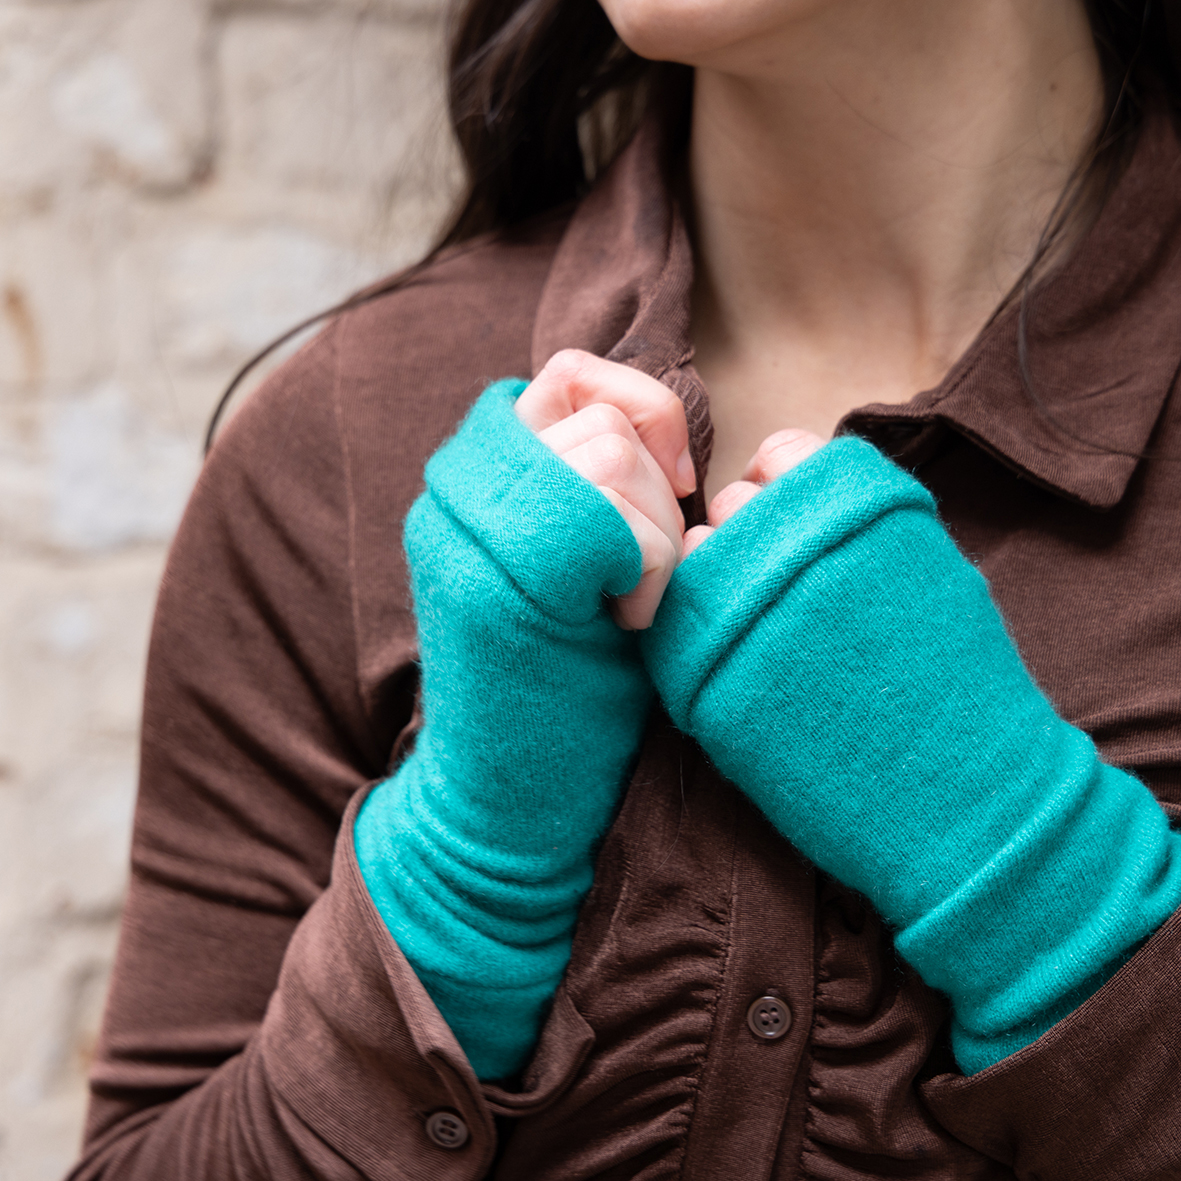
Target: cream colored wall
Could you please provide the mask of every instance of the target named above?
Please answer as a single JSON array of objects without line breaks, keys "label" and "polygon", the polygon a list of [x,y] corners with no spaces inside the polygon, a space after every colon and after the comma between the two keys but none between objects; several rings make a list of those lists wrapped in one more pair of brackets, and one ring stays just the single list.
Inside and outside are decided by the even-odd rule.
[{"label": "cream colored wall", "polygon": [[0,1180],[47,1181],[61,1176],[75,1153],[84,1106],[84,1081],[116,935],[135,779],[137,730],[147,629],[166,548],[197,470],[204,423],[225,379],[249,353],[292,322],[418,255],[438,223],[454,176],[441,113],[441,0],[0,0]]}]

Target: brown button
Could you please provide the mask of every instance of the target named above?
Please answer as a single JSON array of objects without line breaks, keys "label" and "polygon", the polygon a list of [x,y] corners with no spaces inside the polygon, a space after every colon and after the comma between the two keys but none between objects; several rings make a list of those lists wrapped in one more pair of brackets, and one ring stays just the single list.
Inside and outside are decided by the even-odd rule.
[{"label": "brown button", "polygon": [[465,1121],[453,1112],[445,1111],[433,1112],[427,1119],[425,1126],[428,1137],[436,1146],[446,1149],[460,1149],[468,1142],[470,1133]]},{"label": "brown button", "polygon": [[792,1021],[791,1011],[785,1002],[778,998],[770,996],[762,996],[754,1001],[750,1006],[747,1013],[747,1024],[753,1034],[763,1040],[774,1040],[783,1036],[789,1031]]}]

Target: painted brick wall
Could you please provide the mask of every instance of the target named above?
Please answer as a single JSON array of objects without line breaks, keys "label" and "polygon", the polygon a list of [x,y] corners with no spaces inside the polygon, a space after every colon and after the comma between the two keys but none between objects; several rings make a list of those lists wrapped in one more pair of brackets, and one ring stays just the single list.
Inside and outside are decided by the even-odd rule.
[{"label": "painted brick wall", "polygon": [[84,1103],[84,1077],[99,1018],[123,891],[146,636],[165,550],[198,467],[204,423],[224,381],[250,352],[294,321],[420,254],[445,210],[455,175],[442,117],[442,0],[0,0],[0,1180],[47,1181],[62,1176],[76,1150]]}]

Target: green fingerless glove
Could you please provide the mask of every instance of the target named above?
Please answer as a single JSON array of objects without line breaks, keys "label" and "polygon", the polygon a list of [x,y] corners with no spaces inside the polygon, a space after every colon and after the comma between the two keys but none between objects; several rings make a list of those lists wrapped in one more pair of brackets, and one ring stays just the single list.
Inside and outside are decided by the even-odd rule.
[{"label": "green fingerless glove", "polygon": [[526,383],[506,380],[487,389],[457,432],[426,465],[426,490],[407,515],[405,534],[419,634],[424,725],[411,755],[393,778],[374,789],[359,813],[354,837],[362,875],[379,913],[460,1042],[479,1078],[505,1078],[523,1067],[568,960],[577,910],[592,881],[594,847],[608,825],[641,737],[652,693],[632,635],[617,628],[605,610],[603,596],[632,590],[641,576],[641,555],[630,528],[604,495],[556,456],[518,421],[512,405]]},{"label": "green fingerless glove", "polygon": [[980,575],[954,548],[925,489],[863,441],[846,437],[830,444],[760,493],[680,564],[642,646],[645,662],[672,718],[765,813],[778,830],[825,871],[866,895],[893,926],[899,953],[953,1002],[953,1049],[966,1073],[981,1070],[1031,1042],[1090,995],[1181,902],[1179,840],[1150,791],[1130,775],[1102,763],[1089,737],[1060,718],[1026,672]]}]

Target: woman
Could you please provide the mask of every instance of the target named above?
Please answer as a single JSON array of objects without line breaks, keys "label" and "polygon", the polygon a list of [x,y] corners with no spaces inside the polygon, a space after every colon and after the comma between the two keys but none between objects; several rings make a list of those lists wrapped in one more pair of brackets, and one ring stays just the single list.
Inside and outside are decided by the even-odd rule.
[{"label": "woman", "polygon": [[[1135,3],[819,0],[605,0],[507,4],[475,0],[456,25],[452,97],[474,184],[447,245],[422,268],[353,304],[241,411],[213,449],[179,533],[161,593],[148,676],[132,880],[78,1178],[477,1177],[1164,1178],[1181,1170],[1177,975],[1181,862],[1168,818],[1181,803],[1176,501],[1179,233],[1167,13]],[[624,148],[584,198],[576,118],[592,164]]]}]

